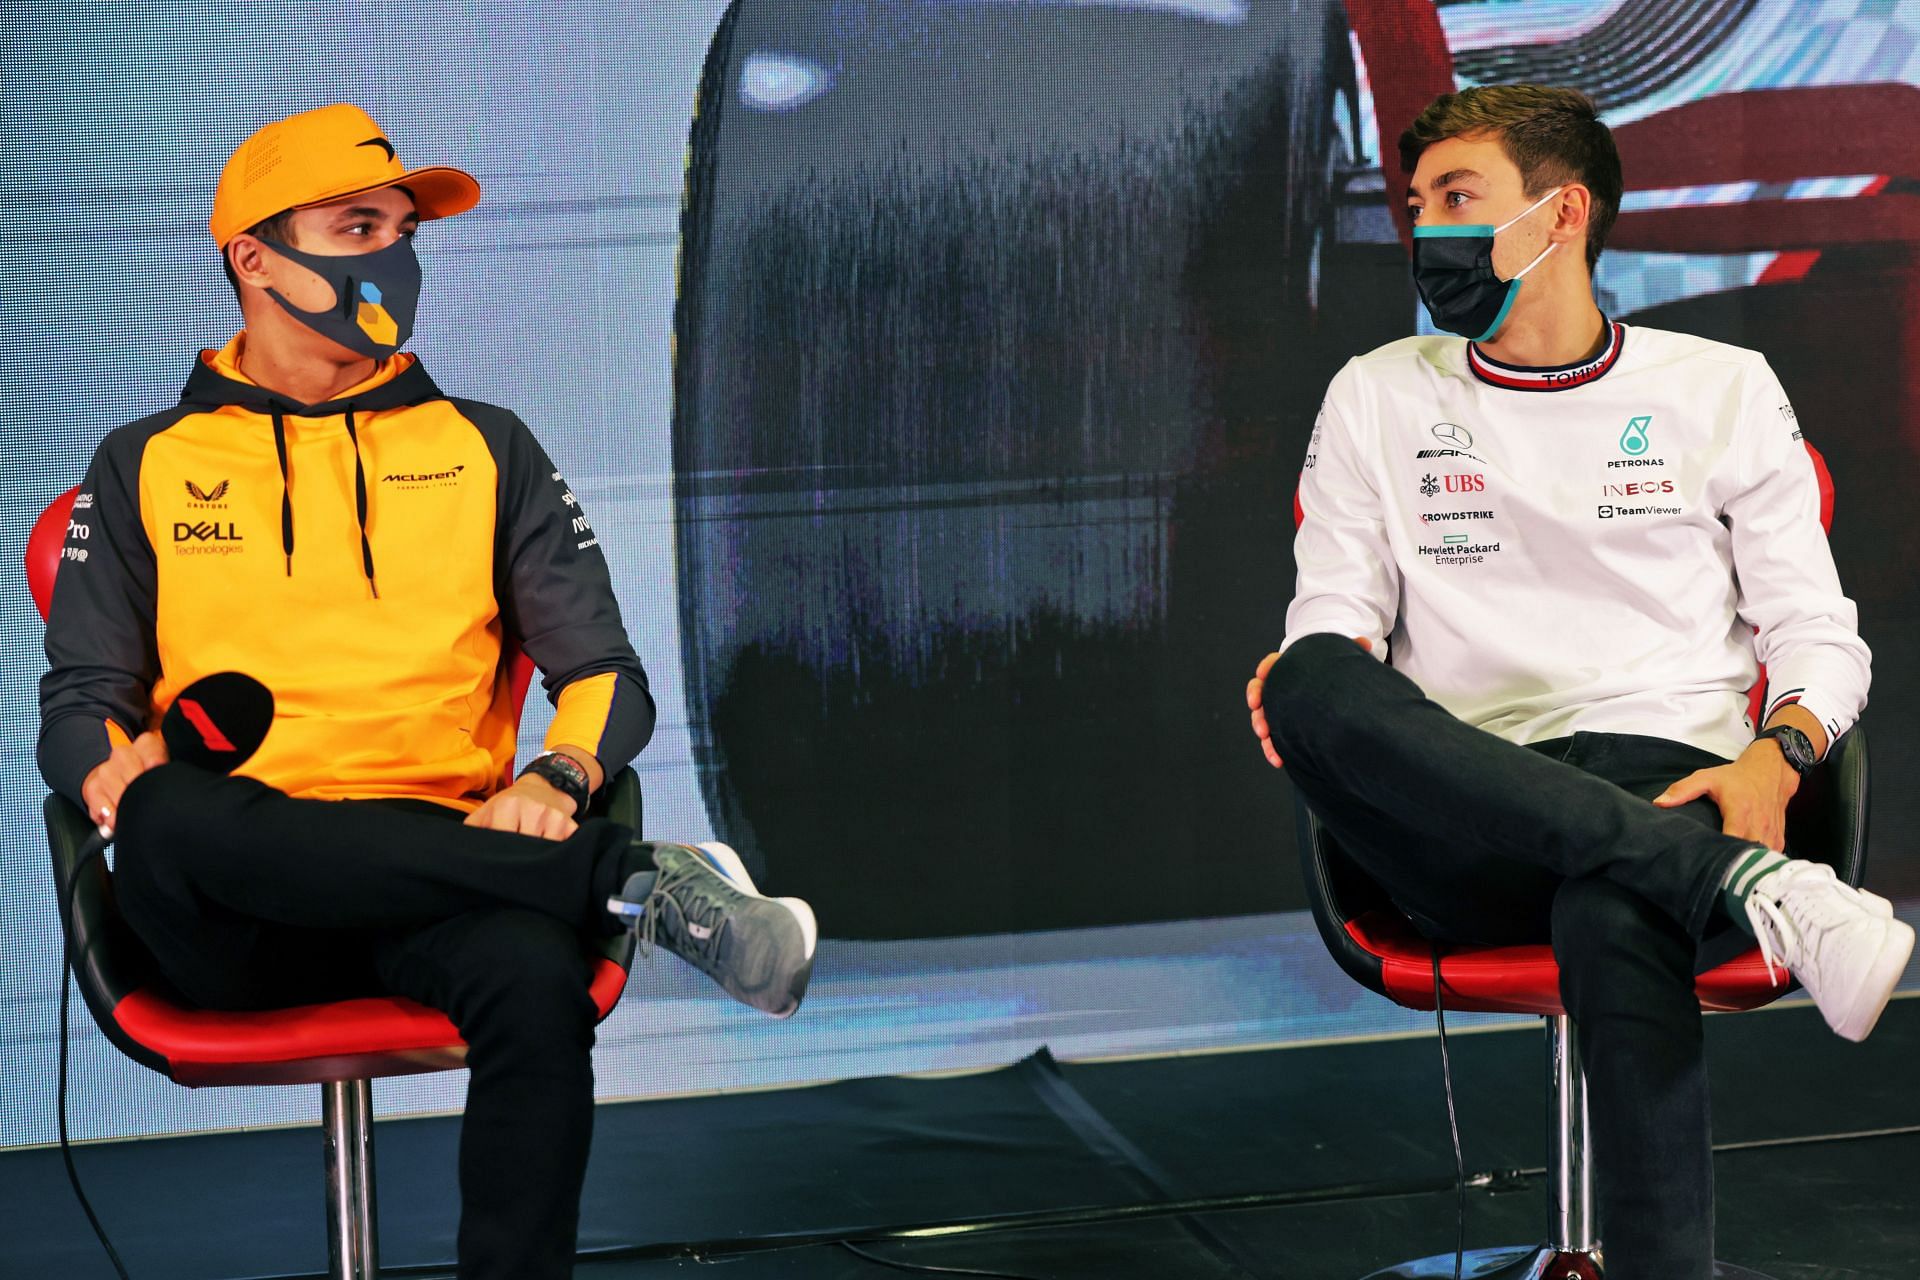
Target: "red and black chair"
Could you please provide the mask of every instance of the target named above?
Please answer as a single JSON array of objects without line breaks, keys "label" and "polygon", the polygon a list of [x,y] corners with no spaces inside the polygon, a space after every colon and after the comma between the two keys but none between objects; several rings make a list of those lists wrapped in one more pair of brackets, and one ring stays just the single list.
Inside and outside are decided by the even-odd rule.
[{"label": "red and black chair", "polygon": [[[55,880],[67,905],[61,921],[75,980],[93,1019],[110,1042],[129,1057],[185,1086],[319,1084],[321,1089],[330,1276],[338,1280],[373,1280],[378,1274],[371,1079],[463,1067],[467,1047],[445,1014],[400,997],[371,997],[253,1012],[224,1012],[194,1007],[170,989],[115,907],[111,874],[104,858],[80,859],[93,826],[81,809],[57,794],[47,796],[44,811]],[[43,619],[48,611],[75,492],[71,489],[48,506],[31,531],[25,559],[30,588]],[[631,935],[623,934],[608,943],[594,965],[589,990],[603,1019],[623,992],[633,948]],[[612,778],[596,811],[638,831],[643,805],[637,777],[629,767]],[[524,700],[534,664],[517,650],[508,657],[516,707]]]},{"label": "red and black chair", "polygon": [[[1484,1280],[1587,1280],[1602,1274],[1594,1209],[1585,1084],[1571,1025],[1560,999],[1558,969],[1550,944],[1514,946],[1440,946],[1440,985],[1446,1010],[1532,1014],[1546,1019],[1549,1064],[1548,1112],[1550,1220],[1546,1244],[1468,1252],[1462,1274]],[[1336,962],[1355,981],[1407,1009],[1435,1009],[1434,946],[1342,850],[1303,802],[1296,806],[1298,838],[1310,907],[1321,935]],[[1858,726],[1835,743],[1824,761],[1806,777],[1788,812],[1789,848],[1831,862],[1842,879],[1857,886],[1864,872],[1868,801],[1867,741]],[[1703,1009],[1725,1012],[1758,1008],[1789,992],[1791,985],[1774,986],[1756,947],[1698,976],[1696,987]],[[1368,1280],[1410,1280],[1453,1276],[1452,1252],[1375,1271]],[[1765,1280],[1760,1274],[1718,1263],[1718,1280]]]},{"label": "red and black chair", "polygon": [[[1481,1280],[1590,1280],[1603,1274],[1595,1214],[1585,1082],[1571,1025],[1560,998],[1558,967],[1550,944],[1513,946],[1439,946],[1439,993],[1448,1011],[1532,1014],[1545,1019],[1548,1047],[1549,1229],[1546,1244],[1476,1250],[1467,1254],[1461,1274]],[[1436,1007],[1435,947],[1345,853],[1304,802],[1296,801],[1297,838],[1310,909],[1323,940],[1337,963],[1355,981],[1403,1007],[1429,1011]],[[1840,878],[1857,887],[1864,876],[1869,792],[1866,734],[1858,725],[1832,745],[1825,760],[1805,777],[1787,813],[1788,846],[1800,856],[1831,862]],[[1722,1013],[1764,1006],[1793,989],[1791,982],[1776,986],[1756,946],[1698,976],[1696,987],[1703,1009]],[[1366,1280],[1431,1280],[1454,1275],[1455,1254],[1449,1253],[1378,1269]],[[1823,526],[1831,523],[1832,485],[1824,460],[1809,444],[1821,490]],[[1760,1273],[1716,1263],[1716,1280],[1767,1280]],[[1764,672],[1751,697],[1756,716],[1764,694]]]}]

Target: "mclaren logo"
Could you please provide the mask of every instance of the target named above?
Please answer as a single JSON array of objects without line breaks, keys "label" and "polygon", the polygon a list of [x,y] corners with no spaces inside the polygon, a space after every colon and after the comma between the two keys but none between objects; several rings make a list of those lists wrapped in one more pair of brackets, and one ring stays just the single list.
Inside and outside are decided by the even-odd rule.
[{"label": "mclaren logo", "polygon": [[390,472],[382,476],[382,482],[404,486],[448,485],[456,483],[464,468],[464,463],[445,470],[425,471]]},{"label": "mclaren logo", "polygon": [[388,161],[395,160],[395,152],[390,142],[382,136],[376,136],[356,144],[356,147],[377,147],[383,150]]}]

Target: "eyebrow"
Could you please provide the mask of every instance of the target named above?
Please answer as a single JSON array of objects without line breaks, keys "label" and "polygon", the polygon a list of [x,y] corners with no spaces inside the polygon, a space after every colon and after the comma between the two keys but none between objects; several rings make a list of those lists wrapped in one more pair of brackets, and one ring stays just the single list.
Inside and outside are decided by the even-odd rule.
[{"label": "eyebrow", "polygon": [[[1429,183],[1429,191],[1437,191],[1469,178],[1485,182],[1485,176],[1476,171],[1465,168],[1457,168],[1441,174]],[[1416,197],[1420,194],[1411,182],[1407,189],[1407,196]]]},{"label": "eyebrow", "polygon": [[[337,210],[337,216],[360,219],[379,219],[386,216],[387,211],[373,206],[349,206]],[[420,218],[416,209],[400,218],[403,223],[410,220],[417,222]]]}]

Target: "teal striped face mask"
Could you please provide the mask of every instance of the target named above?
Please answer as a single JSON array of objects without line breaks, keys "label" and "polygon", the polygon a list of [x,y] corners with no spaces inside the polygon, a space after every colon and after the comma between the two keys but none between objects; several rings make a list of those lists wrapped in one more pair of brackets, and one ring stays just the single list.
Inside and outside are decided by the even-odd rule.
[{"label": "teal striped face mask", "polygon": [[1436,327],[1481,343],[1489,340],[1500,330],[1517,296],[1521,280],[1558,245],[1552,243],[1509,281],[1498,278],[1491,263],[1495,237],[1546,204],[1565,188],[1558,186],[1514,217],[1496,227],[1490,224],[1414,226],[1413,233],[1413,272],[1416,288]]}]

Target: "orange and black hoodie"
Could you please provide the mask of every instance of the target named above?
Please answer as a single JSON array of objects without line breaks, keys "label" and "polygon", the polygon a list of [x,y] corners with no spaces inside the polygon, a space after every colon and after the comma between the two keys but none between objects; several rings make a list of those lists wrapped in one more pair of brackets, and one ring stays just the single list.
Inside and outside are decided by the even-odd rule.
[{"label": "orange and black hoodie", "polygon": [[275,694],[275,720],[260,750],[240,771],[299,798],[423,798],[470,811],[511,779],[517,718],[502,660],[503,646],[517,643],[540,669],[557,714],[545,741],[590,749],[610,773],[628,762],[650,738],[656,714],[646,675],[626,636],[598,540],[568,486],[523,422],[505,409],[444,395],[410,354],[384,360],[375,375],[327,404],[299,405],[251,382],[238,370],[241,337],[222,350],[201,352],[178,406],[112,431],[96,451],[75,503],[47,626],[38,761],[49,786],[78,802],[85,775],[128,737],[154,725],[182,688],[206,674],[235,669],[260,679]]}]

